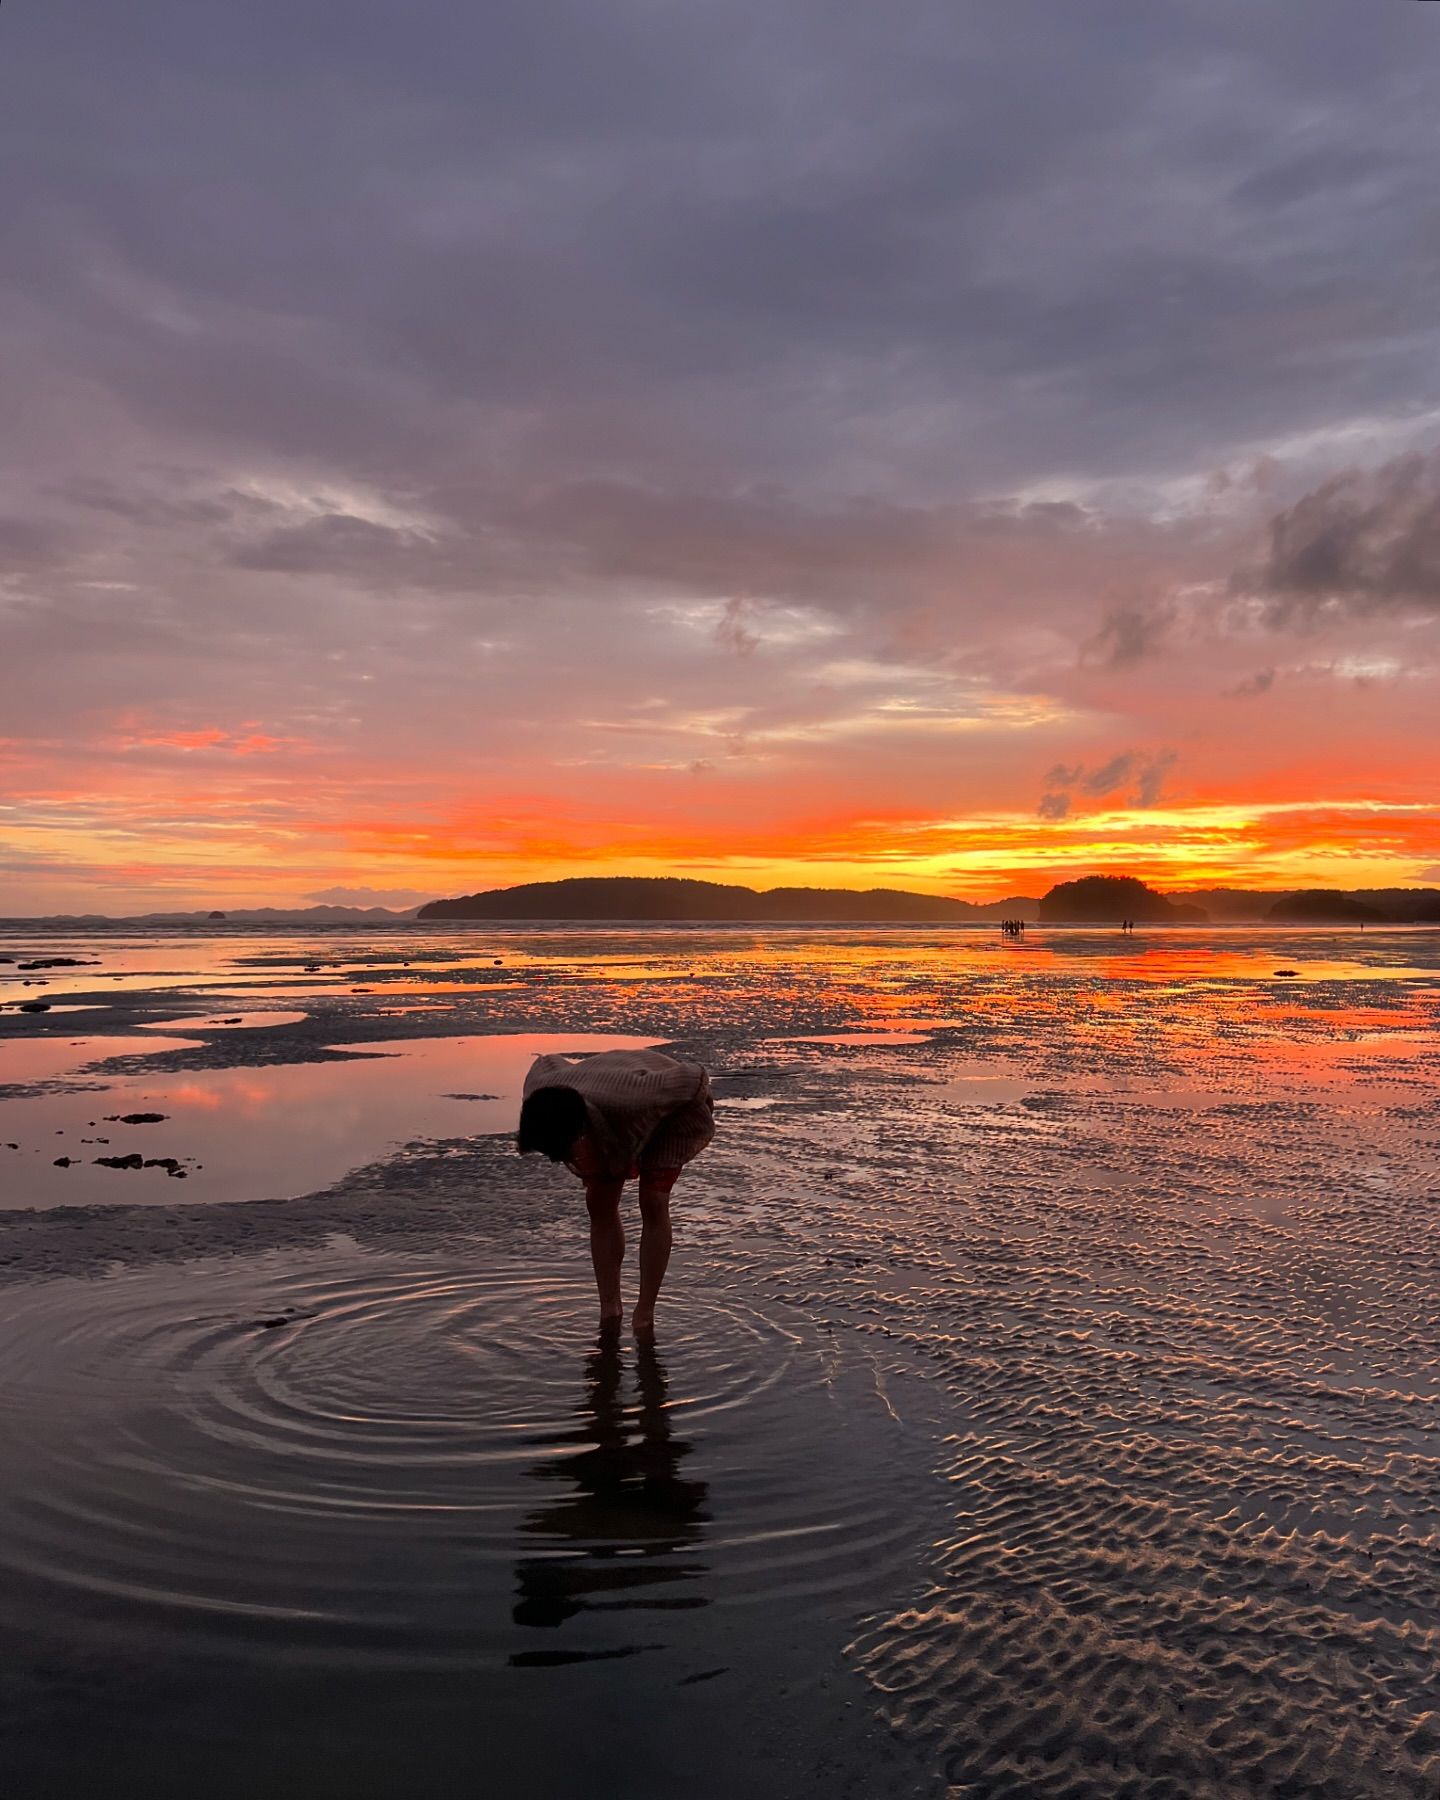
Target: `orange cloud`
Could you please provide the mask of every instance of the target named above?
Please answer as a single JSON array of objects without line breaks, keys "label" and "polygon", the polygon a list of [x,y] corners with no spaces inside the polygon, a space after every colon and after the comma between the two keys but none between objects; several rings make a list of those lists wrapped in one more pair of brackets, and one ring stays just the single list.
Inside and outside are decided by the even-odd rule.
[{"label": "orange cloud", "polygon": [[141,750],[216,751],[243,756],[299,750],[304,747],[301,741],[256,730],[231,731],[216,727],[185,730],[154,730],[118,737],[113,741],[113,748],[122,752]]}]

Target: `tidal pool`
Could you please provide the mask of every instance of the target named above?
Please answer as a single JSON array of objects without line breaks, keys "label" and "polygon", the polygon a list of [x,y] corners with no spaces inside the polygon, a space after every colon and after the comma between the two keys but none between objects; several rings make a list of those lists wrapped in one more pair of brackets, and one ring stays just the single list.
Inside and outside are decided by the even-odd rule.
[{"label": "tidal pool", "polygon": [[[791,1769],[781,1791],[812,1795],[890,1791],[867,1738],[862,1682],[839,1666],[835,1622],[879,1603],[912,1561],[916,1531],[942,1518],[926,1463],[861,1347],[846,1352],[802,1312],[692,1285],[675,1299],[662,1345],[595,1340],[589,1286],[578,1270],[549,1275],[503,1254],[461,1261],[340,1254],[114,1277],[75,1294],[65,1282],[30,1289],[0,1324],[7,1379],[7,1479],[0,1491],[0,1649],[27,1668],[24,1731],[0,1727],[13,1792],[176,1793],[208,1767],[200,1792],[234,1795],[267,1768],[287,1771],[279,1790],[376,1797],[403,1790],[452,1793],[454,1759],[485,1758],[491,1794],[580,1794],[598,1765],[649,1772],[689,1762],[684,1791],[718,1799]],[[819,1781],[805,1763],[840,1755],[853,1765]],[[779,1692],[790,1696],[784,1735],[768,1715]],[[755,1716],[754,1732],[726,1733],[723,1720]],[[697,1757],[694,1733],[717,1739]]]},{"label": "tidal pool", "polygon": [[[451,1139],[513,1131],[525,1072],[537,1054],[648,1046],[655,1040],[603,1034],[516,1033],[493,1037],[433,1038],[354,1043],[336,1060],[167,1072],[107,1074],[106,1060],[185,1047],[186,1040],[105,1040],[61,1056],[50,1041],[33,1046],[0,1045],[0,1080],[54,1081],[54,1090],[0,1100],[0,1177],[5,1207],[119,1203],[175,1203],[287,1197],[311,1193],[417,1139]],[[117,1168],[99,1159],[141,1156],[140,1168]]]}]

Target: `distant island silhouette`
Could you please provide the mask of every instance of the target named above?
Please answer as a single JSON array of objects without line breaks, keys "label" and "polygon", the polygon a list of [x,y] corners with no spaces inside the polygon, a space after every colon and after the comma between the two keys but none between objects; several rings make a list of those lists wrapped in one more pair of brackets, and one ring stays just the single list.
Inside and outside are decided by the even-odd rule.
[{"label": "distant island silhouette", "polygon": [[1255,890],[1230,887],[1162,892],[1131,876],[1103,874],[1062,881],[1040,897],[1016,895],[984,903],[886,888],[862,890],[789,886],[766,890],[679,877],[578,877],[499,888],[403,909],[338,905],[182,910],[127,915],[83,914],[11,915],[0,923],[79,928],[112,925],[196,927],[399,926],[418,921],[552,921],[841,924],[998,924],[1007,920],[1033,924],[1286,924],[1299,925],[1440,924],[1440,888]]},{"label": "distant island silhouette", "polygon": [[1039,923],[1046,924],[1088,923],[1105,924],[1132,921],[1139,923],[1197,924],[1209,922],[1209,913],[1197,904],[1171,900],[1135,877],[1095,875],[1064,882],[1052,887],[1039,903]]},{"label": "distant island silhouette", "polygon": [[[1275,902],[1269,909],[1268,918],[1280,923],[1354,923],[1389,922],[1390,915],[1379,907],[1349,894],[1332,890],[1307,890],[1287,896]],[[1429,922],[1440,922],[1440,908],[1433,910]]]},{"label": "distant island silhouette", "polygon": [[650,921],[807,923],[981,923],[1012,915],[1036,918],[1038,901],[1024,896],[985,904],[891,889],[776,888],[767,890],[675,877],[580,877],[487,891],[423,905],[416,916],[422,920],[463,920],[580,919],[633,922]]},{"label": "distant island silhouette", "polygon": [[562,920],[627,922],[844,923],[983,924],[1018,919],[1028,923],[1118,925],[1127,920],[1145,924],[1264,923],[1440,923],[1440,889],[1364,890],[1360,892],[1218,889],[1164,894],[1130,875],[1093,875],[1053,885],[1042,898],[1015,895],[985,904],[888,888],[861,890],[785,886],[766,890],[680,877],[577,877],[489,890],[421,905],[415,916],[421,921],[481,921]]},{"label": "distant island silhouette", "polygon": [[90,925],[187,926],[218,924],[282,928],[293,925],[380,925],[412,922],[418,909],[393,910],[377,907],[363,908],[330,904],[305,907],[276,907],[162,911],[142,914],[113,915],[97,913],[29,915],[4,915],[0,923],[43,924],[79,928]]}]

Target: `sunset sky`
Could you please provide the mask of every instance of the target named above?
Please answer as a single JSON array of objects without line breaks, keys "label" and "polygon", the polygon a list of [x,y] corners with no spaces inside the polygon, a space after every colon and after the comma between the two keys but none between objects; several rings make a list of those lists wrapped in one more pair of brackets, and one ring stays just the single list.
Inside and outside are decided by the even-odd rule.
[{"label": "sunset sky", "polygon": [[1107,869],[1181,886],[1440,884],[1440,7],[1401,0],[1036,0],[838,5],[828,0],[138,0],[17,4],[0,9],[0,407],[0,913],[413,900],[565,874],[679,873],[752,884],[893,885],[988,899]]}]

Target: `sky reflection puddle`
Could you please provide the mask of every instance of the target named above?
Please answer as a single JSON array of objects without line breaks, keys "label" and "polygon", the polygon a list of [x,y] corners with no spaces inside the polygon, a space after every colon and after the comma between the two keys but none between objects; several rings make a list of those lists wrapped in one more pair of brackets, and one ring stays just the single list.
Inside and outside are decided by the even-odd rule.
[{"label": "sky reflection puddle", "polygon": [[950,1078],[937,1088],[938,1095],[943,1099],[970,1106],[996,1105],[1014,1103],[1029,1097],[1047,1084],[1036,1079],[998,1072],[993,1064],[973,1063],[952,1071]]},{"label": "sky reflection puddle", "polygon": [[39,1002],[43,1005],[45,1015],[68,1014],[79,1012],[90,1012],[103,1010],[101,1003],[74,1003],[50,1000],[47,996],[33,995],[29,997],[0,1005],[0,1010],[19,1013]]},{"label": "sky reflection puddle", "polygon": [[[0,1100],[0,1166],[4,1208],[292,1198],[317,1191],[412,1140],[492,1134],[514,1129],[521,1083],[534,1055],[650,1046],[656,1039],[581,1032],[441,1038],[348,1045],[346,1060],[309,1063],[88,1078],[83,1089]],[[63,1076],[101,1055],[135,1055],[136,1040],[112,1039],[67,1046],[63,1057],[0,1058],[0,1082],[41,1081]],[[183,1184],[161,1168],[117,1169],[97,1165],[93,1158],[138,1152],[145,1158],[176,1158],[188,1172]],[[106,1122],[105,1115],[142,1111],[164,1113],[164,1122],[137,1126]],[[146,1053],[185,1045],[145,1041]],[[24,1043],[29,1053],[51,1047]]]},{"label": "sky reflection puddle", "polygon": [[[133,1038],[93,1035],[74,1040],[49,1035],[31,1038],[19,1036],[0,1038],[0,1087],[51,1081],[70,1077],[90,1063],[103,1059],[135,1054],[138,1049],[150,1054],[192,1047],[191,1041],[175,1035],[162,1041],[149,1039],[140,1044]],[[106,1085],[101,1078],[87,1084],[97,1088]]]},{"label": "sky reflection puddle", "polygon": [[848,1047],[885,1047],[915,1045],[928,1042],[926,1034],[918,1032],[888,1032],[865,1031],[857,1032],[825,1033],[821,1032],[763,1039],[768,1044],[806,1044]]},{"label": "sky reflection puddle", "polygon": [[236,1014],[220,1014],[202,1017],[184,1016],[141,1022],[142,1029],[174,1032],[177,1028],[189,1031],[248,1030],[282,1027],[302,1022],[310,1015],[299,1011],[283,1012],[253,1011]]}]

